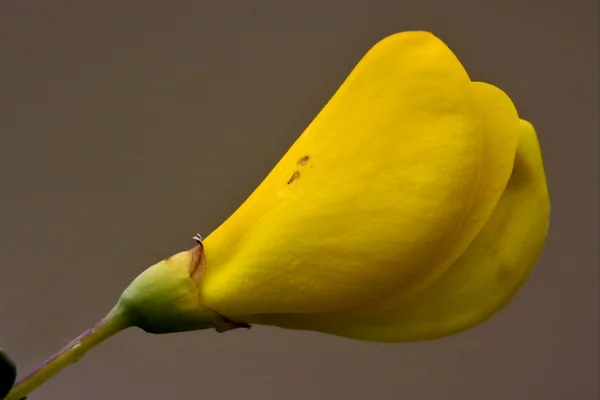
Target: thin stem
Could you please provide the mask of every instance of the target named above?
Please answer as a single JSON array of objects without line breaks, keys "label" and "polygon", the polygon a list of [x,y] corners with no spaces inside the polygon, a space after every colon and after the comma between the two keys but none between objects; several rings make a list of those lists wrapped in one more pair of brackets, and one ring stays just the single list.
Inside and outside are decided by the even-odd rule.
[{"label": "thin stem", "polygon": [[120,331],[131,326],[130,320],[125,312],[124,312],[117,306],[93,328],[85,331],[54,355],[49,358],[40,365],[32,372],[19,381],[13,388],[4,400],[20,400],[29,394],[69,364],[76,362],[82,358],[87,351],[99,344]]}]

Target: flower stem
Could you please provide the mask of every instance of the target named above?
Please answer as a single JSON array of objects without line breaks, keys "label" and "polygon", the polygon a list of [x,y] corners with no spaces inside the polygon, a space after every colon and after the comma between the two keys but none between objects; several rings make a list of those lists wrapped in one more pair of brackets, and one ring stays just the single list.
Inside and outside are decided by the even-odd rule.
[{"label": "flower stem", "polygon": [[99,344],[120,331],[132,325],[127,313],[122,310],[118,305],[114,309],[93,328],[85,331],[73,340],[58,352],[49,358],[40,365],[32,372],[19,381],[12,389],[4,400],[20,400],[26,396],[53,376],[69,364],[76,362],[82,358],[87,351]]}]

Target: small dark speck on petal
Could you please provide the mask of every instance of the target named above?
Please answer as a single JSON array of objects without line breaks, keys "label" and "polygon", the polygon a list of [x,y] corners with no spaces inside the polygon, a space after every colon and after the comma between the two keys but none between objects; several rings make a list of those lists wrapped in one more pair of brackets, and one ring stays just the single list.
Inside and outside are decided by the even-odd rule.
[{"label": "small dark speck on petal", "polygon": [[298,180],[298,179],[300,175],[299,171],[295,171],[287,183],[289,184],[293,183]]},{"label": "small dark speck on petal", "polygon": [[309,156],[307,155],[298,160],[297,163],[298,166],[302,166],[306,164],[309,160]]}]

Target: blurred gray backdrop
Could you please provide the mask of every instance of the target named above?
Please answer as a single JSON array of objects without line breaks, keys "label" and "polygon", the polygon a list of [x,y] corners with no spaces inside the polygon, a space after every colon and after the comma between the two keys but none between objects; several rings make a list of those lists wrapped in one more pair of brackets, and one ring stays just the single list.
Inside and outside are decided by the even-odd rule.
[{"label": "blurred gray backdrop", "polygon": [[454,50],[474,79],[489,81],[508,91],[522,115],[537,126],[544,154],[552,199],[552,222],[547,246],[531,280],[506,310],[483,326],[452,338],[428,343],[389,345],[358,342],[319,334],[260,327],[222,334],[206,331],[155,337],[133,329],[113,338],[34,393],[30,400],[101,399],[328,399],[595,400],[599,393],[598,185],[599,109],[598,48],[598,0],[507,0],[335,1],[174,1],[63,1],[3,0],[0,7],[0,340],[25,372],[105,314],[130,280],[146,267],[168,255],[190,247],[192,234],[211,232],[244,200],[322,107],[363,54],[380,39],[395,32],[417,29],[431,30]]}]

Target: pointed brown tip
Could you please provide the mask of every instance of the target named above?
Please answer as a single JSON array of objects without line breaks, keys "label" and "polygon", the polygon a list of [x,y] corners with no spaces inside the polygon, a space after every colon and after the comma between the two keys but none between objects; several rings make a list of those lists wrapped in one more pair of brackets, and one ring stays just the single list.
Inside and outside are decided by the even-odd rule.
[{"label": "pointed brown tip", "polygon": [[189,266],[188,271],[190,277],[196,284],[200,284],[202,276],[205,267],[206,261],[205,263],[204,247],[201,241],[198,241],[198,244],[190,250],[191,256],[191,261]]}]

